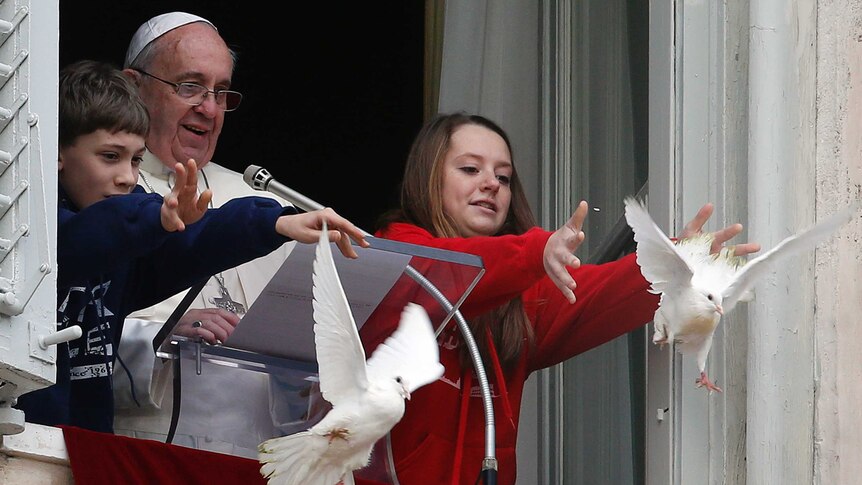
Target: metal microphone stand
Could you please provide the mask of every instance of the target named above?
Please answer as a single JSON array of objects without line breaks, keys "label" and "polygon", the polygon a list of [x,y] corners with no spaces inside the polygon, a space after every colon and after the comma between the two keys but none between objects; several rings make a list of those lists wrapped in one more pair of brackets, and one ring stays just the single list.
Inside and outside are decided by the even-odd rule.
[{"label": "metal microphone stand", "polygon": [[[454,315],[457,324],[469,349],[470,353],[477,375],[483,400],[485,420],[485,457],[483,461],[481,472],[482,482],[486,485],[496,485],[497,465],[495,454],[495,426],[494,411],[487,377],[478,347],[466,321],[459,310],[455,310]],[[412,266],[406,265],[405,272],[431,294],[446,311],[451,314],[453,307],[446,297],[437,288]]]},{"label": "metal microphone stand", "polygon": [[[425,278],[421,273],[408,264],[404,270],[410,277],[431,294],[447,313],[453,315],[467,345],[476,371],[484,406],[485,424],[485,453],[480,474],[483,485],[497,485],[497,462],[495,452],[495,423],[493,405],[487,377],[478,347],[466,321],[458,309],[453,312],[453,306],[438,288]],[[270,185],[274,180],[267,170],[261,167],[251,165],[245,170],[244,179],[247,184],[256,190],[267,191]],[[279,184],[279,191],[270,191],[283,197],[301,209],[308,211],[323,209],[324,206],[291,189]],[[363,230],[364,235],[371,235]],[[439,330],[446,324],[445,320]]]}]

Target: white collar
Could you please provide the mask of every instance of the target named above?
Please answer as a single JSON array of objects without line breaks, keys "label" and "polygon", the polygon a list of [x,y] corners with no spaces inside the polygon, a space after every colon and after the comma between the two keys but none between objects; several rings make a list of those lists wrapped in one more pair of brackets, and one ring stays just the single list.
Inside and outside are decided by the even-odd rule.
[{"label": "white collar", "polygon": [[155,177],[166,180],[168,179],[169,174],[174,172],[165,165],[150,151],[146,151],[144,154],[140,169]]},{"label": "white collar", "polygon": [[[165,180],[171,175],[175,171],[166,165],[155,155],[151,151],[147,150],[142,157],[142,162],[140,166],[140,169],[156,177]],[[199,168],[199,170],[203,170],[203,168]],[[211,162],[206,165],[212,164]]]},{"label": "white collar", "polygon": [[[147,179],[149,177],[159,179],[166,183],[169,191],[174,181],[175,173],[164,164],[151,151],[146,151],[143,156],[140,167],[139,184],[143,184],[147,191],[151,193],[156,192]],[[202,190],[210,188],[207,176],[203,168],[198,170],[201,175],[198,180],[199,187],[203,184]]]}]

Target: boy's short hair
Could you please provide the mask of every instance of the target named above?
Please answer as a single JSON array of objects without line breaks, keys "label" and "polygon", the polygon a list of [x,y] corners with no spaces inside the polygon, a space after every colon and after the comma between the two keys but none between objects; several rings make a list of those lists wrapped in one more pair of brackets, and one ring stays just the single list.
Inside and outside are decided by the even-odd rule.
[{"label": "boy's short hair", "polygon": [[147,109],[138,94],[137,88],[129,78],[109,63],[90,60],[82,60],[69,65],[60,72],[59,85],[58,141],[61,148],[72,145],[78,137],[92,133],[100,129],[113,133],[124,131],[146,137],[149,126],[149,117]]}]

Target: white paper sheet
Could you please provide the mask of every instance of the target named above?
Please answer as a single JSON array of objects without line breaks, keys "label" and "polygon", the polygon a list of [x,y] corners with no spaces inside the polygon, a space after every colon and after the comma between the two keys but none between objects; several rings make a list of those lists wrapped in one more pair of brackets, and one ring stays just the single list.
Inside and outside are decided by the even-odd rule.
[{"label": "white paper sheet", "polygon": [[[316,244],[298,244],[237,326],[225,345],[231,347],[277,357],[316,363],[312,309],[312,265]],[[393,286],[411,260],[411,256],[391,252],[355,247],[360,258],[354,260],[343,257],[337,247],[333,244],[332,250],[337,270],[350,305],[357,327],[361,327]]]}]

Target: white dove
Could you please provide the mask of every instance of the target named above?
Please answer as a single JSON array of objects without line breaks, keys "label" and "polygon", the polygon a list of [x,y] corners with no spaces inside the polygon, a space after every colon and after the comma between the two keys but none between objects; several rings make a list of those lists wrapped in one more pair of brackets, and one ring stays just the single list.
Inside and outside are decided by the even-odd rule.
[{"label": "white dove", "polygon": [[731,311],[739,301],[750,301],[753,296],[753,287],[757,280],[769,273],[777,262],[793,254],[813,248],[851,219],[859,207],[857,203],[801,233],[787,237],[770,250],[746,263],[744,258],[734,256],[732,249],[724,248],[717,254],[709,254],[714,236],[707,234],[681,239],[675,245],[655,224],[643,204],[631,197],[624,200],[626,220],[633,230],[636,243],[637,262],[645,279],[651,284],[650,292],[661,295],[659,305],[654,317],[655,330],[652,341],[657,344],[676,343],[678,351],[683,354],[695,354],[700,374],[696,381],[697,387],[705,387],[710,391],[722,391],[708,379],[705,367],[714,332],[722,315]]},{"label": "white dove", "polygon": [[443,372],[435,335],[429,317],[420,305],[409,303],[403,310],[398,328],[373,353],[367,362],[357,329],[333,261],[327,230],[324,224],[313,264],[313,317],[320,392],[333,407],[323,419],[306,431],[267,440],[259,445],[259,460],[262,464],[261,473],[270,485],[334,485],[340,482],[349,485],[354,484],[353,471],[368,466],[373,446],[403,417],[406,399],[410,399],[411,392],[437,379]]}]

